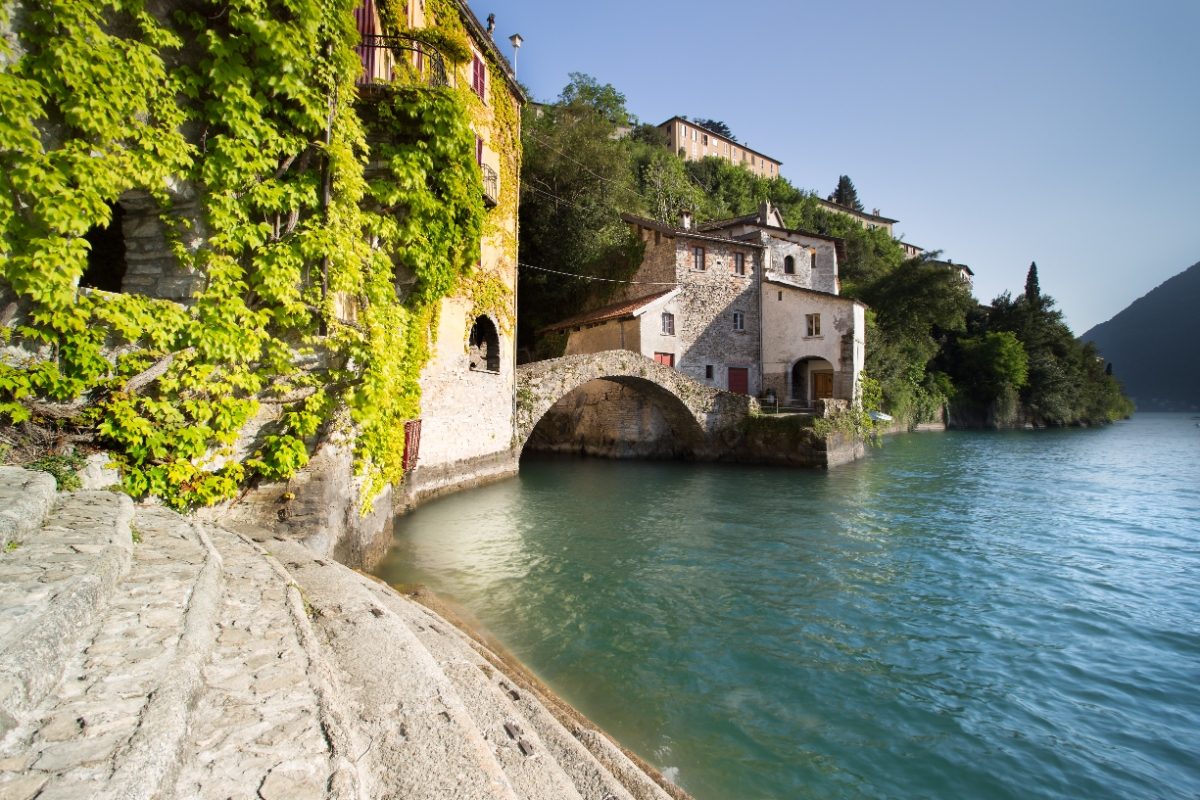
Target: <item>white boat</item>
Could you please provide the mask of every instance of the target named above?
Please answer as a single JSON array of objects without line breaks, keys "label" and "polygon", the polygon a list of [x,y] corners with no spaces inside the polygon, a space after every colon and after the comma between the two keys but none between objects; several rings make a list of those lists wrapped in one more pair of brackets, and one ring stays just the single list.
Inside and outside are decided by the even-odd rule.
[{"label": "white boat", "polygon": [[877,410],[868,411],[868,415],[872,420],[877,421],[889,422],[893,420],[892,416]]}]

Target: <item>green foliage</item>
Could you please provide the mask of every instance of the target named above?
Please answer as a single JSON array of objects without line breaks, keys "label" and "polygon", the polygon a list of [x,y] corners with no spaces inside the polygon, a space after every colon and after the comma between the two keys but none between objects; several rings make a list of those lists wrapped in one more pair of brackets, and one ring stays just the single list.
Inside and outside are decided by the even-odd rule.
[{"label": "green foliage", "polygon": [[857,191],[851,179],[846,175],[841,175],[834,191],[829,198],[830,201],[846,208],[852,209],[859,212],[863,212],[864,208],[857,194]]},{"label": "green foliage", "polygon": [[[1105,422],[1128,416],[1134,410],[1092,345],[1080,343],[1065,324],[1053,298],[1042,294],[1037,284],[1036,264],[1030,267],[1025,293],[1014,299],[1007,292],[997,297],[986,311],[973,317],[966,337],[947,350],[944,362],[962,386],[970,388],[968,398],[978,403],[996,403],[996,421],[1002,424],[1015,419],[1019,411],[1037,424],[1054,425]],[[1020,390],[1015,396],[1020,408],[1007,411],[1013,390]],[[1021,347],[1017,354],[1014,342]]]},{"label": "green foliage", "polygon": [[1018,338],[1011,331],[989,331],[981,335],[959,339],[957,345],[961,354],[962,377],[961,385],[975,399],[988,401],[1000,395],[1006,386],[1019,389],[1028,383],[1028,357]]},{"label": "green foliage", "polygon": [[[622,95],[610,86],[601,86],[591,77],[575,74],[555,105],[538,110],[527,109],[522,125],[524,160],[521,173],[520,248],[523,263],[563,272],[619,279],[628,277],[638,266],[642,249],[620,218],[622,211],[640,205],[633,184],[626,141],[615,137],[617,125],[629,120]],[[532,347],[536,331],[591,302],[600,303],[608,296],[593,283],[529,269],[520,270],[520,342]]]},{"label": "green foliage", "polygon": [[82,484],[77,472],[85,466],[86,460],[84,456],[73,450],[70,454],[56,455],[47,455],[23,465],[28,469],[46,472],[54,477],[58,491],[72,491],[80,488]]},{"label": "green foliage", "polygon": [[738,140],[729,127],[725,122],[718,120],[698,118],[693,121],[695,124],[737,143]]},{"label": "green foliage", "polygon": [[[0,366],[0,411],[16,422],[29,417],[28,399],[91,401],[75,424],[91,427],[121,467],[124,488],[135,496],[155,494],[177,508],[231,498],[244,480],[288,478],[306,462],[309,447],[343,407],[356,425],[356,454],[367,497],[402,477],[403,422],[419,415],[419,371],[427,359],[439,300],[457,290],[477,259],[484,223],[471,122],[481,103],[470,91],[403,88],[356,108],[354,80],[360,69],[350,0],[201,0],[164,22],[147,13],[139,0],[50,0],[29,4],[17,32],[22,53],[0,72],[0,251],[3,285],[29,308],[26,323],[11,333],[13,343],[48,347],[51,358]],[[114,202],[133,189],[157,199],[181,264],[201,276],[201,287],[187,309],[161,300],[75,290],[88,258],[84,233],[108,222]],[[233,443],[262,400],[296,393],[305,399],[284,402],[281,419],[243,463],[231,459]],[[432,0],[429,13],[440,23],[421,37],[453,58],[464,56],[466,33],[452,3]],[[173,201],[191,191],[202,209],[198,221],[177,216]],[[165,356],[166,369],[156,380],[132,390],[130,380]],[[113,345],[142,347],[110,361],[105,355]],[[358,311],[348,323],[334,309],[339,302]],[[515,141],[515,115],[497,135]],[[492,86],[506,86],[494,65]]]}]

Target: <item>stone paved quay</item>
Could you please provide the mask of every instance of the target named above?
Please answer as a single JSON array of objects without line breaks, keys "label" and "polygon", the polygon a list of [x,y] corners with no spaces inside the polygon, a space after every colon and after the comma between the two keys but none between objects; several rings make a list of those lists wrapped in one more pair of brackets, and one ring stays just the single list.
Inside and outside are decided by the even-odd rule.
[{"label": "stone paved quay", "polygon": [[498,656],[429,610],[375,580],[318,556],[292,540],[262,542],[103,490],[55,493],[53,477],[0,466],[0,800],[223,798],[478,800],[663,800],[687,797],[673,786],[665,790],[602,734],[561,712],[525,680],[497,669]]}]

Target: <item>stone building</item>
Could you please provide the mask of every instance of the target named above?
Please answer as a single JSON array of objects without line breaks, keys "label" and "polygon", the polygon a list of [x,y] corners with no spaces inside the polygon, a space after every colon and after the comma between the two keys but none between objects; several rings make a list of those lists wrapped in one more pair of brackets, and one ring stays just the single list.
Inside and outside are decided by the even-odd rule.
[{"label": "stone building", "polygon": [[693,228],[687,216],[680,228],[629,215],[624,217],[645,245],[642,265],[615,303],[559,322],[545,330],[567,333],[566,355],[621,349],[636,351],[710,386],[742,394],[771,395],[786,404],[810,408],[817,400],[831,398],[854,402],[860,395],[860,377],[865,355],[865,305],[837,295],[840,239],[785,228],[777,211],[765,203],[757,213]]},{"label": "stone building", "polygon": [[[420,375],[422,417],[407,424],[405,464],[412,469],[403,488],[406,496],[436,490],[455,476],[475,472],[486,475],[516,471],[512,457],[515,351],[517,210],[521,108],[526,98],[511,68],[486,29],[463,0],[449,4],[469,36],[470,56],[457,65],[411,32],[437,25],[425,3],[406,3],[400,32],[385,29],[375,0],[362,0],[352,13],[360,39],[356,49],[363,70],[357,79],[357,107],[365,120],[373,101],[399,85],[436,91],[456,87],[468,87],[481,193],[487,209],[475,283],[487,282],[491,288],[486,311],[468,288],[441,301],[429,339],[431,355]],[[196,188],[184,183],[170,186],[171,220],[165,219],[159,203],[143,191],[126,192],[113,207],[113,224],[88,232],[92,256],[80,282],[81,288],[138,294],[190,304],[205,276],[180,264],[167,227],[175,223],[183,246],[193,251],[203,246],[207,233]],[[358,315],[357,298],[333,291],[333,306],[338,319],[353,323]],[[396,274],[397,293],[408,292],[416,276]],[[385,167],[373,162],[366,167],[368,180]],[[367,122],[367,145],[372,145],[372,122]],[[502,131],[501,120],[512,128]]]},{"label": "stone building", "polygon": [[891,237],[893,234],[893,227],[899,220],[888,218],[880,215],[878,208],[869,213],[835,203],[831,201],[817,198],[817,202],[826,210],[847,215],[855,219],[862,226],[869,229],[883,228]]},{"label": "stone building", "polygon": [[831,398],[852,401],[860,396],[860,376],[865,360],[865,305],[839,296],[838,264],[845,258],[844,241],[833,237],[787,228],[778,210],[765,200],[756,213],[732,219],[715,221],[702,225],[700,230],[726,235],[742,241],[756,241],[763,245],[767,254],[762,279],[762,391],[790,405],[810,406],[820,399]]},{"label": "stone building", "polygon": [[742,166],[757,175],[769,178],[778,177],[782,162],[676,115],[657,126],[667,137],[669,149],[687,160],[698,160],[709,156],[720,158]]},{"label": "stone building", "polygon": [[[482,192],[487,210],[478,268],[480,279],[495,281],[505,290],[501,308],[481,309],[468,290],[442,299],[437,317],[437,330],[432,332],[432,354],[420,377],[422,410],[419,428],[419,456],[403,490],[408,499],[461,481],[461,476],[475,474],[483,478],[516,470],[511,457],[515,387],[516,253],[520,129],[502,131],[504,120],[519,126],[521,107],[527,100],[510,67],[488,32],[463,0],[454,3],[470,39],[471,59],[456,66],[444,61],[417,40],[405,48],[401,37],[383,35],[374,0],[364,0],[356,12],[362,42],[363,84],[387,85],[397,53],[410,59],[410,67],[425,71],[430,82],[469,87]],[[425,3],[405,3],[407,30],[419,30],[429,24]]]}]

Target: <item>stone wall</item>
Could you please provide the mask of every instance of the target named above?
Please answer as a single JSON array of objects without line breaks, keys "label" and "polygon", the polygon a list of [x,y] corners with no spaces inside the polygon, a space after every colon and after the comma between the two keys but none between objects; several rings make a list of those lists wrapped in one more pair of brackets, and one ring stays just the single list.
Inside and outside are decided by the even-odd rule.
[{"label": "stone wall", "polygon": [[201,287],[203,276],[194,270],[182,266],[169,245],[166,225],[184,223],[184,245],[190,249],[197,248],[203,236],[202,217],[194,190],[182,188],[174,194],[172,207],[166,213],[149,194],[141,191],[124,193],[119,202],[123,210],[122,233],[125,246],[125,273],[121,286],[122,292],[187,303]]},{"label": "stone wall", "polygon": [[422,423],[419,464],[426,467],[440,467],[472,459],[504,453],[511,447],[513,436],[513,399],[515,390],[513,337],[497,324],[500,352],[499,371],[471,369],[468,339],[474,319],[470,303],[460,297],[443,300],[434,355],[421,374],[421,415]]}]

